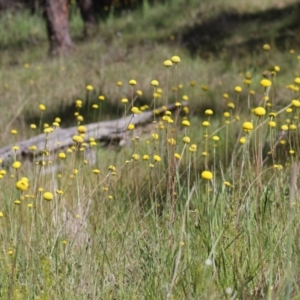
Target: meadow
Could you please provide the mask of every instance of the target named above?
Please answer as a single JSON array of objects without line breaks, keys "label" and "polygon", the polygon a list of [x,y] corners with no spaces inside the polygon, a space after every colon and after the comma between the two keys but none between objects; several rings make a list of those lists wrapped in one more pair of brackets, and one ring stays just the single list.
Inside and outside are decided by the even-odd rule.
[{"label": "meadow", "polygon": [[[82,37],[83,25],[77,10],[73,6],[70,24],[75,48],[69,57],[48,58],[45,26],[40,14],[30,15],[24,11],[4,12],[0,17],[0,126],[1,134],[0,147],[11,146],[12,159],[0,161],[0,234],[1,246],[0,299],[257,299],[300,299],[299,259],[300,255],[298,176],[299,171],[300,61],[298,17],[300,6],[296,1],[267,0],[263,1],[201,0],[172,0],[150,6],[146,0],[137,11],[128,11],[118,17],[110,15],[99,23],[99,34],[88,39]],[[87,133],[85,125],[143,113],[153,109],[153,122],[142,126],[126,125],[125,145],[110,143],[104,146]],[[54,152],[49,151],[49,144],[63,142],[52,138],[57,127],[78,126],[70,147]],[[31,144],[32,159],[25,159],[20,152],[19,142],[41,133],[46,136],[43,150]],[[177,109],[168,111],[166,106],[174,103]],[[159,107],[164,114],[155,113]]]}]

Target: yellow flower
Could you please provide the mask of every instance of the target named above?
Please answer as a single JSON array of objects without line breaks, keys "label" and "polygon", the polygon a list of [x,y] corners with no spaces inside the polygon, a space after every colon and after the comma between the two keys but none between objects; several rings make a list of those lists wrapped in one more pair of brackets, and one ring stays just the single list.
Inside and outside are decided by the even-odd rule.
[{"label": "yellow flower", "polygon": [[22,179],[16,182],[16,187],[18,190],[25,191],[29,189],[29,184],[28,180]]},{"label": "yellow flower", "polygon": [[51,133],[53,132],[53,128],[49,127],[50,128],[46,128],[44,129],[44,133],[48,133],[46,134]]},{"label": "yellow flower", "polygon": [[79,115],[78,114],[77,119],[80,123],[81,122],[84,120],[83,116]]},{"label": "yellow flower", "polygon": [[152,80],[151,83],[152,86],[157,87],[159,84],[160,83],[156,80]]},{"label": "yellow flower", "polygon": [[224,99],[228,99],[229,97],[228,93],[224,93],[223,96]]},{"label": "yellow flower", "polygon": [[11,130],[11,134],[17,134],[17,130],[13,129]]},{"label": "yellow flower", "polygon": [[176,145],[176,140],[173,138],[169,138],[168,141],[168,143],[172,146]]},{"label": "yellow flower", "polygon": [[59,125],[60,127],[59,122],[56,122],[56,121],[51,124],[55,127],[59,127]]},{"label": "yellow flower", "polygon": [[183,126],[188,127],[190,126],[190,122],[187,120],[183,120],[182,123]]},{"label": "yellow flower", "polygon": [[272,84],[273,83],[269,80],[267,79],[263,79],[260,81],[260,85],[264,87],[270,87]]},{"label": "yellow flower", "polygon": [[209,171],[203,171],[201,174],[201,176],[203,179],[210,180],[213,178],[213,174]]},{"label": "yellow flower", "polygon": [[0,211],[0,217],[3,217],[4,216],[2,211]]},{"label": "yellow flower", "polygon": [[101,101],[104,101],[105,99],[106,98],[102,95],[99,95],[98,99]]},{"label": "yellow flower", "polygon": [[108,167],[109,171],[114,172],[116,171],[116,167],[112,165],[111,165]]},{"label": "yellow flower", "polygon": [[135,114],[140,114],[141,112],[138,107],[132,107],[131,110],[132,113]]},{"label": "yellow flower", "polygon": [[208,91],[208,86],[204,85],[201,87],[203,91]]},{"label": "yellow flower", "polygon": [[183,95],[182,98],[184,101],[188,101],[188,99],[189,99],[187,95]]},{"label": "yellow flower", "polygon": [[209,127],[210,126],[210,122],[206,121],[205,121],[201,124],[205,127]]},{"label": "yellow flower", "polygon": [[195,81],[191,81],[190,84],[191,87],[193,87],[197,84],[196,83]]},{"label": "yellow flower", "polygon": [[297,128],[298,127],[294,124],[291,124],[289,127],[290,130],[296,130]]},{"label": "yellow flower", "polygon": [[171,59],[172,62],[176,64],[180,62],[180,57],[176,56],[173,56]]},{"label": "yellow flower", "polygon": [[81,133],[86,133],[86,127],[84,126],[78,126],[77,129],[78,133],[83,134]]},{"label": "yellow flower", "polygon": [[285,125],[285,124],[281,126],[281,130],[283,131],[287,131],[288,129],[288,125]]},{"label": "yellow flower", "polygon": [[65,159],[66,158],[66,154],[64,152],[60,152],[58,155],[59,158],[61,159]]},{"label": "yellow flower", "polygon": [[191,140],[190,139],[188,136],[184,136],[186,137],[183,137],[183,141],[185,144],[189,144]]},{"label": "yellow flower", "polygon": [[142,159],[145,160],[149,160],[149,155],[143,155]]},{"label": "yellow flower", "polygon": [[197,145],[196,144],[192,144],[189,148],[189,151],[192,152],[196,152],[197,148]]},{"label": "yellow flower", "polygon": [[274,121],[269,121],[269,124],[268,122],[269,127],[273,128],[276,127],[276,122]]},{"label": "yellow flower", "polygon": [[166,67],[171,67],[172,65],[172,61],[171,60],[168,60],[164,61],[163,65]]},{"label": "yellow flower", "polygon": [[32,129],[36,129],[38,127],[34,124],[31,124],[30,127]]},{"label": "yellow flower", "polygon": [[244,121],[243,126],[244,131],[249,132],[252,130],[253,130],[253,124],[250,122],[245,122]]},{"label": "yellow flower", "polygon": [[86,88],[86,90],[91,91],[93,90],[93,86],[91,85],[87,85]]},{"label": "yellow flower", "polygon": [[130,81],[129,79],[129,83],[132,87],[133,86],[137,84],[136,80],[132,79]]},{"label": "yellow flower", "polygon": [[83,138],[82,137],[78,135],[74,135],[72,139],[75,143],[83,143]]},{"label": "yellow flower", "polygon": [[180,158],[181,160],[181,155],[179,153],[175,153],[174,156],[175,158],[179,160]]},{"label": "yellow flower", "polygon": [[236,86],[234,89],[236,93],[240,93],[242,90],[243,89],[239,86]]},{"label": "yellow flower", "polygon": [[161,157],[158,155],[154,155],[153,157],[155,162],[160,162],[161,161]]},{"label": "yellow flower", "polygon": [[135,127],[135,125],[133,124],[128,124],[127,129],[129,130],[133,130]]},{"label": "yellow flower", "polygon": [[205,110],[205,114],[208,115],[212,115],[213,113],[214,112],[210,109],[206,109],[208,110]]},{"label": "yellow flower", "polygon": [[21,162],[17,161],[15,161],[12,166],[14,169],[19,169],[21,166]]},{"label": "yellow flower", "polygon": [[118,85],[116,86],[120,86],[119,87],[123,85],[124,84],[120,81],[119,80],[116,84]]},{"label": "yellow flower", "polygon": [[215,141],[219,141],[219,137],[218,136],[214,136],[211,138]]},{"label": "yellow flower", "polygon": [[44,104],[40,104],[39,107],[39,108],[41,111],[45,111],[46,110],[46,106]]},{"label": "yellow flower", "polygon": [[225,118],[226,118],[230,117],[230,113],[228,112],[224,112],[224,114],[223,114]]},{"label": "yellow flower", "polygon": [[255,108],[253,112],[254,112],[255,115],[260,117],[265,115],[266,113],[266,112],[265,108],[261,107],[256,107],[258,108]]},{"label": "yellow flower", "polygon": [[232,102],[230,102],[227,104],[228,108],[233,109],[235,108],[235,104]]},{"label": "yellow flower", "polygon": [[139,159],[139,155],[137,154],[133,154],[132,157],[133,160],[138,161]]},{"label": "yellow flower", "polygon": [[299,84],[300,84],[300,77],[296,77],[294,80],[294,83]]},{"label": "yellow flower", "polygon": [[142,96],[143,94],[144,93],[140,90],[137,90],[136,93],[138,96]]},{"label": "yellow flower", "polygon": [[153,139],[156,140],[159,138],[159,135],[155,133],[153,133],[152,136]]},{"label": "yellow flower", "polygon": [[54,197],[52,193],[50,192],[45,192],[43,195],[43,199],[47,201],[49,201],[53,200]]},{"label": "yellow flower", "polygon": [[264,44],[263,46],[263,50],[267,52],[267,50],[268,52],[271,48],[269,44]]},{"label": "yellow flower", "polygon": [[95,174],[100,174],[100,170],[98,169],[94,169],[93,172]]},{"label": "yellow flower", "polygon": [[292,106],[299,107],[300,107],[300,101],[295,99],[290,102],[294,105]]},{"label": "yellow flower", "polygon": [[100,107],[96,104],[94,104],[93,103],[92,108],[97,109]]}]

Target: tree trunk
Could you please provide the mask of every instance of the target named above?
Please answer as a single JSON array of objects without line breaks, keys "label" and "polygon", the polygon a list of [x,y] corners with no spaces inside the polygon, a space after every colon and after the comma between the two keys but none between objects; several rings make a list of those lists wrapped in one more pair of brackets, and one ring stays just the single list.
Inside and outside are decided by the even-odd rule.
[{"label": "tree trunk", "polygon": [[68,0],[44,0],[44,11],[46,22],[48,37],[50,43],[50,47],[49,51],[51,55],[67,55],[71,51],[72,45],[72,41],[70,35],[69,24],[68,19],[69,15],[68,4]]},{"label": "tree trunk", "polygon": [[83,18],[84,24],[84,35],[87,36],[91,35],[96,29],[96,24],[95,10],[93,2],[93,0],[77,0],[80,9],[82,20]]}]

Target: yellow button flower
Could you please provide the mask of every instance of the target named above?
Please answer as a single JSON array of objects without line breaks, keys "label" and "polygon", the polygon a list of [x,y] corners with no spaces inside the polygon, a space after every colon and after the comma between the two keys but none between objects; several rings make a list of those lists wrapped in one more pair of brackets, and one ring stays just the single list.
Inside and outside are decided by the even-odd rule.
[{"label": "yellow button flower", "polygon": [[201,177],[206,180],[211,180],[213,178],[213,174],[209,171],[204,171],[201,173]]},{"label": "yellow button flower", "polygon": [[52,193],[50,192],[45,192],[43,195],[43,199],[47,201],[50,201],[54,199],[54,197]]}]

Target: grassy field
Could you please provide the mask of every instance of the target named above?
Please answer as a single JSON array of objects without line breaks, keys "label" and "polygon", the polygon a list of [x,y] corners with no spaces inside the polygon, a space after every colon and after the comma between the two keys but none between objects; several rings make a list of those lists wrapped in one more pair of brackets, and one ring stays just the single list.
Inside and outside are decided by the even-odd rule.
[{"label": "grassy field", "polygon": [[[0,169],[0,232],[1,246],[0,299],[271,299],[300,299],[299,197],[297,190],[300,152],[298,126],[300,99],[299,3],[295,1],[267,0],[263,1],[201,0],[175,0],[149,7],[146,1],[140,9],[117,18],[111,15],[99,23],[99,33],[87,41],[82,38],[83,25],[76,9],[72,9],[70,24],[75,46],[71,57],[49,58],[45,26],[41,17],[24,12],[4,13],[0,16],[0,84],[1,106],[0,114],[1,146],[12,145],[13,161],[3,162]],[[128,98],[126,108],[130,111],[133,97],[135,110],[177,102],[177,112],[167,112],[144,129],[129,127],[126,146],[122,147],[111,146],[103,148],[92,139],[83,144],[85,125],[92,122],[118,118],[124,115],[124,98]],[[60,141],[51,139],[51,132],[58,127],[80,126],[73,146],[58,153],[47,153],[48,144]],[[33,161],[24,161],[17,148],[19,142],[45,131],[45,147],[35,155]],[[173,58],[172,67],[165,67],[164,62]],[[181,106],[188,98],[188,107]],[[128,84],[133,78],[137,84]]]}]

